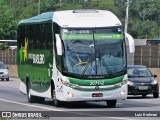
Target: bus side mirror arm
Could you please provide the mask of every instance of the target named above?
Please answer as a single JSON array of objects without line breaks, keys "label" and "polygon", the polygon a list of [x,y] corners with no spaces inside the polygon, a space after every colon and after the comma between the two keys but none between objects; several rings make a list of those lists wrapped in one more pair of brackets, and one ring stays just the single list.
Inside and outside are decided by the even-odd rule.
[{"label": "bus side mirror arm", "polygon": [[56,40],[56,45],[57,53],[58,55],[62,55],[62,44],[59,34],[55,34]]},{"label": "bus side mirror arm", "polygon": [[127,33],[125,33],[125,37],[128,41],[129,45],[129,49],[130,53],[134,53],[135,51],[135,45],[133,37]]}]

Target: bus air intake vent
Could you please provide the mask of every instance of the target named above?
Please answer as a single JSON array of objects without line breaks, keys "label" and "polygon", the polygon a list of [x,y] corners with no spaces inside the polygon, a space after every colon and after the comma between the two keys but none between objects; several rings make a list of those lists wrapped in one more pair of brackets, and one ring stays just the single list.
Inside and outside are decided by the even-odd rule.
[{"label": "bus air intake vent", "polygon": [[73,10],[73,13],[98,13],[98,11],[93,9],[82,9],[78,10]]}]

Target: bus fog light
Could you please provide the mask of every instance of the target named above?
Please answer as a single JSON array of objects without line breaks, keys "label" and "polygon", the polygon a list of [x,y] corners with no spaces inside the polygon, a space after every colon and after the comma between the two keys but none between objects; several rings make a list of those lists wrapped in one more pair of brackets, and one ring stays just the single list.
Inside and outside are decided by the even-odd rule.
[{"label": "bus fog light", "polygon": [[124,95],[125,94],[125,90],[124,90],[120,92],[120,95]]},{"label": "bus fog light", "polygon": [[73,97],[74,95],[72,93],[68,92],[67,93],[69,97]]}]

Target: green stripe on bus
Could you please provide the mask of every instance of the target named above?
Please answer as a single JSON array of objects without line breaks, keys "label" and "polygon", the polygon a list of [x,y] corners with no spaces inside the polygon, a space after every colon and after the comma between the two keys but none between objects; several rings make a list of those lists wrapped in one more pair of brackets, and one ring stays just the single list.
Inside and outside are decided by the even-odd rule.
[{"label": "green stripe on bus", "polygon": [[94,86],[96,85],[91,85],[92,82],[97,82],[99,87],[101,84],[102,83],[104,83],[104,85],[113,85],[117,83],[122,81],[124,77],[124,74],[123,76],[115,77],[117,78],[105,79],[92,79],[94,80],[82,79],[72,78],[70,77],[68,78],[70,82],[71,83],[76,84],[82,86]]},{"label": "green stripe on bus", "polygon": [[110,40],[123,39],[123,35],[121,34],[96,34],[94,36],[96,41],[97,40]]},{"label": "green stripe on bus", "polygon": [[[93,40],[93,35],[91,34],[63,34],[62,36],[62,40]],[[116,39],[120,40],[118,39],[123,39],[123,35],[121,34],[94,34],[94,39],[97,40],[118,40]]]},{"label": "green stripe on bus", "polygon": [[93,35],[91,34],[65,34],[63,35],[62,36],[62,40],[76,40],[74,39],[79,40],[93,40]]}]

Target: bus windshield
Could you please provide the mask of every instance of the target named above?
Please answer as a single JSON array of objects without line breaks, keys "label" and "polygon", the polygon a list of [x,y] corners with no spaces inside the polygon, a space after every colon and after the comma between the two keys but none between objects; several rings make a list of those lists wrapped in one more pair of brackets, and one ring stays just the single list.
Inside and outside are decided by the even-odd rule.
[{"label": "bus windshield", "polygon": [[111,29],[62,29],[61,32],[61,37],[64,44],[63,68],[63,72],[67,74],[79,75],[83,77],[84,76],[111,76],[115,74],[116,73],[126,70],[126,61],[125,48],[124,39],[121,28],[113,28]]}]

